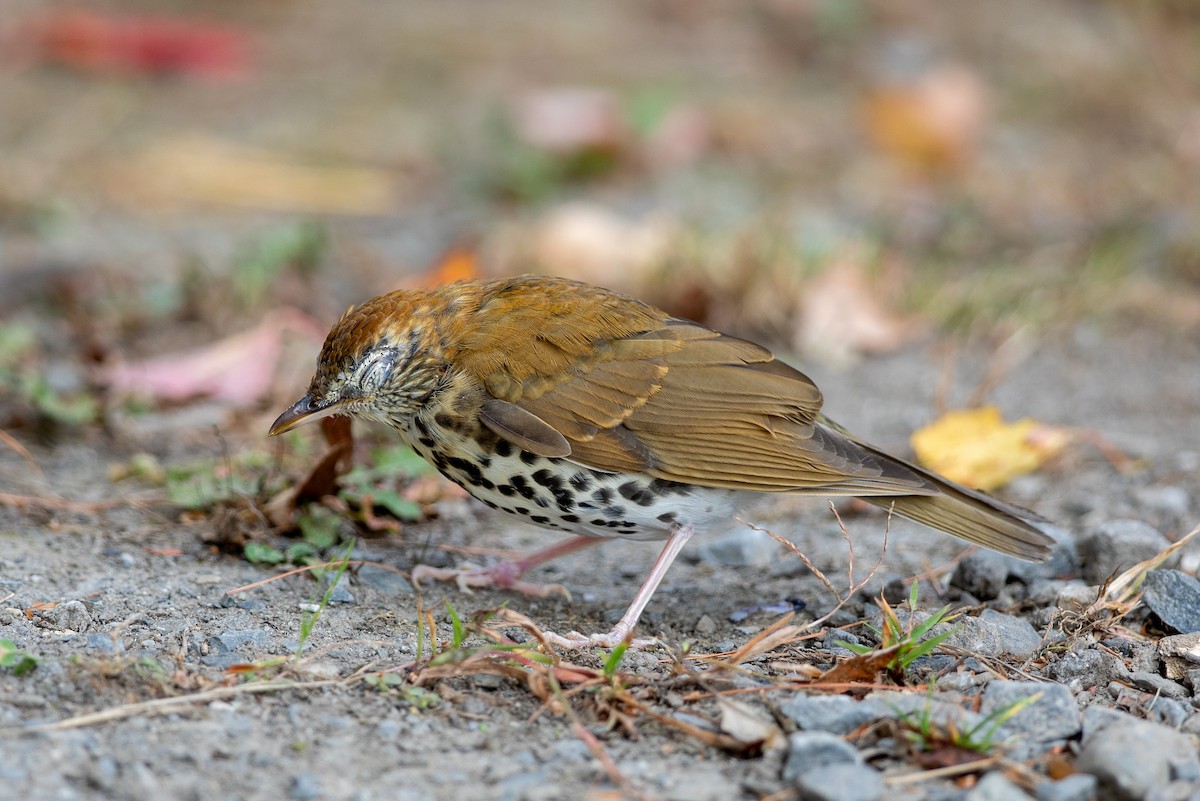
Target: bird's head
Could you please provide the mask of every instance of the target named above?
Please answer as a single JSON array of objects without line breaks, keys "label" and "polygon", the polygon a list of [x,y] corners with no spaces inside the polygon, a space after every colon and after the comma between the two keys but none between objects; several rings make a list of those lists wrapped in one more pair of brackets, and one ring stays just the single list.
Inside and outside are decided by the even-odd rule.
[{"label": "bird's head", "polygon": [[430,327],[432,321],[427,309],[407,294],[399,292],[377,298],[347,312],[328,334],[317,361],[317,368],[306,394],[284,411],[271,426],[269,434],[274,436],[329,415],[342,414],[376,420],[392,425],[402,425],[438,388],[444,373],[438,341]]}]

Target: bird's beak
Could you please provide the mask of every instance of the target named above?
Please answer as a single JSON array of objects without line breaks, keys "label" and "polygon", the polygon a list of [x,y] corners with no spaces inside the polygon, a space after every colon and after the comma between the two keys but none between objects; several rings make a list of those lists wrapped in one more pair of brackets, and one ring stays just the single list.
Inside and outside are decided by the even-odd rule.
[{"label": "bird's beak", "polygon": [[315,404],[310,395],[306,394],[287,409],[274,421],[269,430],[269,436],[276,436],[299,426],[339,412],[344,404],[336,401],[326,405]]}]

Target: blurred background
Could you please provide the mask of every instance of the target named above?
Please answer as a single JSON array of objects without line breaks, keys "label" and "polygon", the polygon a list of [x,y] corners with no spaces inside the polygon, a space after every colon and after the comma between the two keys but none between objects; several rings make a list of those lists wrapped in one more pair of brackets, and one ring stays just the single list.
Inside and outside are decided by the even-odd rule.
[{"label": "blurred background", "polygon": [[[170,402],[205,396],[264,416],[301,386],[326,326],[349,304],[392,288],[472,276],[546,271],[618,288],[719,328],[766,340],[790,354],[836,366],[942,334],[1002,342],[1014,334],[1118,336],[1131,326],[1194,338],[1200,326],[1200,8],[1191,2],[1040,1],[930,3],[851,0],[648,0],[609,2],[318,2],[314,0],[65,3],[5,0],[0,21],[0,429],[35,432],[97,420],[115,396]],[[216,342],[201,364],[177,357]],[[291,376],[283,390],[269,379],[279,370]]]}]

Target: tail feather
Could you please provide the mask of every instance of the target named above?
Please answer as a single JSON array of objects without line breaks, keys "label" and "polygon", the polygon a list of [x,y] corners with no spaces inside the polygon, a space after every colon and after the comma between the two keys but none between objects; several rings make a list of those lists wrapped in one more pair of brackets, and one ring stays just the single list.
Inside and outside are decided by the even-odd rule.
[{"label": "tail feather", "polygon": [[1045,561],[1050,555],[1054,540],[1037,527],[1045,521],[1034,513],[958,484],[922,468],[884,453],[864,443],[860,443],[884,460],[898,462],[919,475],[938,490],[938,494],[883,497],[863,497],[866,501],[886,509],[890,508],[897,514],[990,549],[1031,561]]}]

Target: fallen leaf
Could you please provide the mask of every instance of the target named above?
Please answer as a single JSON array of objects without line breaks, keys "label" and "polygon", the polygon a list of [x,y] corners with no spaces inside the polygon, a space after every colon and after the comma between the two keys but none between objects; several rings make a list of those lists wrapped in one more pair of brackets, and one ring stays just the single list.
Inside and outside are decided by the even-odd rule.
[{"label": "fallen leaf", "polygon": [[565,87],[532,92],[520,98],[513,106],[512,121],[515,133],[522,142],[543,151],[559,155],[569,155],[591,150],[618,150],[628,134],[617,97],[606,90],[581,87]]},{"label": "fallen leaf", "polygon": [[747,704],[717,695],[716,701],[721,713],[719,725],[721,730],[732,737],[744,743],[760,746],[765,751],[783,747],[786,742],[782,731],[769,716],[760,710]]},{"label": "fallen leaf", "polygon": [[959,483],[986,491],[1002,486],[1016,476],[1031,472],[1062,451],[1073,439],[1069,430],[1052,426],[1027,418],[1011,423],[1005,423],[998,409],[992,405],[982,408],[949,412],[936,421],[914,432],[911,437],[911,444],[920,462],[927,467]]},{"label": "fallen leaf", "polygon": [[117,16],[76,8],[55,11],[32,21],[26,26],[22,40],[43,61],[85,72],[189,75],[210,78],[231,78],[243,75],[248,69],[249,40],[245,33],[231,26],[173,17]]},{"label": "fallen leaf", "polygon": [[389,171],[366,166],[313,164],[269,150],[235,144],[201,136],[190,135],[161,140],[128,163],[115,167],[112,191],[140,205],[159,203],[164,199],[177,202],[211,204],[308,213],[381,214],[391,211],[395,200],[395,180]]},{"label": "fallen leaf", "polygon": [[528,253],[518,255],[512,260],[519,263],[528,259],[537,271],[597,284],[638,295],[650,275],[665,262],[675,239],[675,226],[665,218],[651,216],[636,220],[628,220],[599,205],[577,202],[563,205],[552,211],[539,222],[529,238]]},{"label": "fallen leaf", "polygon": [[429,288],[441,286],[456,281],[478,279],[483,277],[477,253],[473,249],[463,246],[456,246],[447,251],[433,267],[420,275],[409,285],[418,287]]},{"label": "fallen leaf", "polygon": [[874,651],[864,654],[856,654],[836,664],[813,682],[814,685],[827,684],[843,684],[872,683],[889,665],[904,644],[898,644],[888,648]]},{"label": "fallen leaf", "polygon": [[942,65],[925,71],[914,78],[891,82],[873,91],[865,100],[864,117],[867,132],[878,147],[897,161],[919,170],[940,170],[963,164],[975,150],[986,119],[988,102],[985,84],[975,72],[961,65]]},{"label": "fallen leaf", "polygon": [[895,350],[907,344],[920,334],[924,327],[918,320],[900,315],[887,306],[873,287],[859,259],[852,254],[833,262],[820,274],[804,287],[794,334],[794,343],[806,352],[835,364],[844,363],[863,353],[883,353]]},{"label": "fallen leaf", "polygon": [[271,311],[256,327],[194,350],[161,356],[139,362],[114,364],[101,374],[100,380],[118,394],[144,397],[156,401],[181,401],[199,397],[208,397],[225,401],[239,407],[249,406],[268,394],[275,377],[275,369],[283,351],[284,333],[289,332],[301,335],[318,345],[324,340],[324,331],[314,320],[298,310],[284,308]]}]

